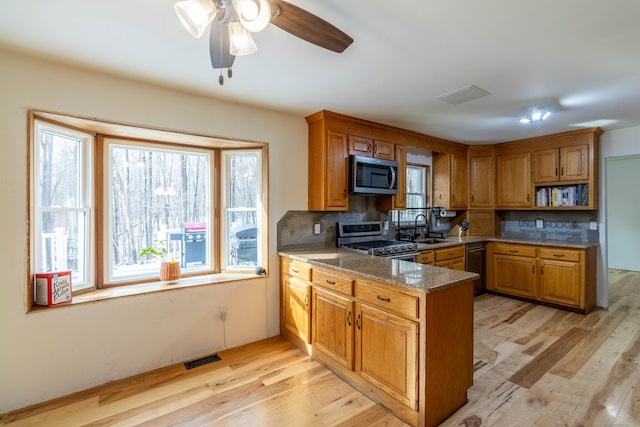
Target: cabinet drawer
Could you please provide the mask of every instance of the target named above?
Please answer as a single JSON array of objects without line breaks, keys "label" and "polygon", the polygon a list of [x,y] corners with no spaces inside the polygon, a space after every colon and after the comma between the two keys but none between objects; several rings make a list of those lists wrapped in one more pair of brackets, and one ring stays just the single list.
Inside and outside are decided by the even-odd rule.
[{"label": "cabinet drawer", "polygon": [[518,256],[536,257],[536,247],[527,245],[509,244],[497,242],[494,245],[494,253],[498,254],[502,254]]},{"label": "cabinet drawer", "polygon": [[312,269],[310,265],[303,262],[284,257],[281,258],[282,262],[282,272],[291,276],[299,278],[306,281],[311,281],[311,273]]},{"label": "cabinet drawer", "polygon": [[378,287],[363,281],[357,281],[355,285],[355,297],[363,302],[406,317],[417,319],[418,315],[419,301],[418,297],[408,295],[385,288]]},{"label": "cabinet drawer", "polygon": [[560,248],[544,247],[539,247],[540,258],[547,259],[552,259],[569,261],[578,262],[580,261],[580,251],[576,250]]},{"label": "cabinet drawer", "polygon": [[314,269],[312,275],[313,279],[312,280],[314,284],[329,289],[351,296],[353,295],[353,279],[337,275],[333,273],[319,269]]},{"label": "cabinet drawer", "polygon": [[464,246],[455,246],[451,247],[437,249],[435,251],[435,262],[464,257]]},{"label": "cabinet drawer", "polygon": [[417,262],[423,264],[432,264],[434,261],[434,253],[432,250],[428,250],[430,251],[420,252],[417,256]]}]

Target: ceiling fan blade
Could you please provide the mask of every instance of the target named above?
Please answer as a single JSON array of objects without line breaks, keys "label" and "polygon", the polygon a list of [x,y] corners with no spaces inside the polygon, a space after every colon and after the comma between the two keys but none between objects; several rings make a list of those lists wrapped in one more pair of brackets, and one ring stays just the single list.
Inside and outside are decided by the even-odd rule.
[{"label": "ceiling fan blade", "polygon": [[223,24],[214,19],[211,23],[210,34],[210,41],[209,45],[211,64],[214,69],[231,68],[234,62],[235,56],[230,54],[229,45],[229,35],[226,24]]},{"label": "ceiling fan blade", "polygon": [[353,42],[352,38],[331,24],[299,7],[282,0],[269,0],[274,15],[270,22],[274,25],[306,41],[329,50],[339,53],[343,52]]}]

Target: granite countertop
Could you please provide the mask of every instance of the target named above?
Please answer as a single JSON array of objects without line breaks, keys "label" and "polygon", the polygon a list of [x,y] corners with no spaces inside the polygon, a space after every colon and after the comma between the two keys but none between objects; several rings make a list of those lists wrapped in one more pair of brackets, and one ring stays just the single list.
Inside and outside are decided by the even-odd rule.
[{"label": "granite countertop", "polygon": [[422,243],[417,240],[417,249],[420,251],[463,244],[483,242],[499,242],[536,245],[541,246],[549,246],[570,248],[583,249],[600,245],[596,242],[571,241],[536,239],[531,239],[512,237],[448,237],[437,243]]},{"label": "granite countertop", "polygon": [[279,255],[285,256],[321,267],[326,267],[352,275],[423,293],[429,293],[444,289],[479,277],[479,274],[437,267],[411,262],[363,254],[351,249],[330,247],[316,248],[280,251]]}]

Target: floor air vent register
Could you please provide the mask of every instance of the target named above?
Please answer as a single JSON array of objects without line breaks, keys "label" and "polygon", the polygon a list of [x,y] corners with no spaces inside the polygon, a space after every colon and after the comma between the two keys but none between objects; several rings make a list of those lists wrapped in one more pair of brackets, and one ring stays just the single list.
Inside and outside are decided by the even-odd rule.
[{"label": "floor air vent register", "polygon": [[190,361],[184,363],[185,367],[187,370],[211,363],[221,360],[220,356],[216,353],[216,354],[211,355]]}]

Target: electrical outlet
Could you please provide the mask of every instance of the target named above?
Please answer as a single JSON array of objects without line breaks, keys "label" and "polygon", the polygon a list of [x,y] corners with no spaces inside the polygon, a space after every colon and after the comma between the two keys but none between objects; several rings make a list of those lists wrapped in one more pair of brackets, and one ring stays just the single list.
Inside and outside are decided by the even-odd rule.
[{"label": "electrical outlet", "polygon": [[321,225],[319,223],[315,223],[317,224],[314,224],[313,233],[315,235],[319,235],[321,231]]},{"label": "electrical outlet", "polygon": [[543,228],[544,224],[543,220],[541,219],[536,219],[536,228]]},{"label": "electrical outlet", "polygon": [[598,230],[598,225],[597,221],[590,221],[589,226],[589,230]]},{"label": "electrical outlet", "polygon": [[384,221],[384,231],[388,231],[389,229],[389,221]]},{"label": "electrical outlet", "polygon": [[225,321],[227,316],[227,309],[226,305],[221,305],[219,308],[219,319],[223,321]]}]

